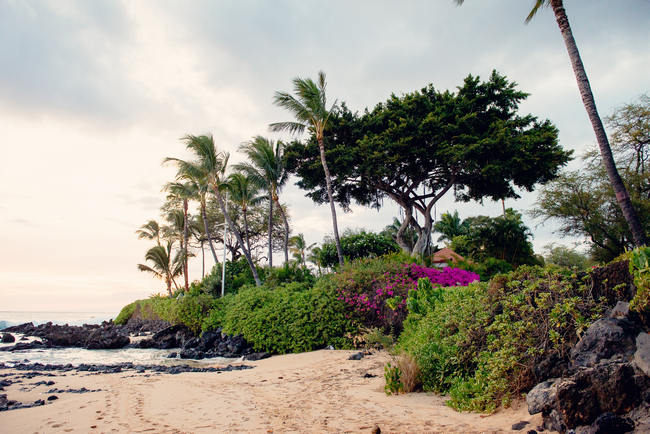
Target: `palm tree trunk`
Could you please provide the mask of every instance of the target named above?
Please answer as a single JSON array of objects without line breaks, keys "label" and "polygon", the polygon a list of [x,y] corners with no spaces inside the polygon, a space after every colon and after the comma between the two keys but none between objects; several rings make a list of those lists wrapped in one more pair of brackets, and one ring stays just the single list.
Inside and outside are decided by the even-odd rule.
[{"label": "palm tree trunk", "polygon": [[188,240],[189,236],[188,213],[188,200],[183,198],[184,223],[183,233],[184,243],[183,273],[184,275],[185,290],[187,291],[189,290],[188,267]]},{"label": "palm tree trunk", "polygon": [[237,240],[245,256],[250,268],[257,286],[261,286],[261,281],[258,275],[256,268],[249,251],[244,243],[240,233],[238,229],[237,229],[228,213],[222,196],[218,189],[213,187],[213,190],[217,199],[218,204],[232,233],[234,233]]},{"label": "palm tree trunk", "polygon": [[318,144],[319,146],[321,162],[325,175],[327,191],[331,212],[334,235],[338,258],[341,266],[344,264],[343,255],[339,237],[337,220],[335,206],[333,199],[331,181],[331,177],[326,160],[324,146],[322,138],[319,137]]},{"label": "palm tree trunk", "polygon": [[205,202],[203,200],[201,203],[201,212],[204,228],[213,257],[216,264],[220,264],[214,247],[212,241],[212,239],[209,228],[207,218]]},{"label": "palm tree trunk", "polygon": [[171,285],[171,280],[168,276],[166,279],[166,282],[168,293],[170,297],[172,296]]},{"label": "palm tree trunk", "polygon": [[284,248],[285,264],[288,264],[289,260],[288,249],[289,227],[288,222],[286,215],[279,202],[276,195],[274,199],[284,223],[285,230],[284,239]]},{"label": "palm tree trunk", "polygon": [[273,231],[273,203],[272,192],[269,191],[269,204],[268,227],[268,259],[269,267],[272,268],[273,266],[272,260],[273,252],[272,229]]},{"label": "palm tree trunk", "polygon": [[245,206],[242,211],[243,211],[244,222],[244,226],[246,242],[246,246],[249,252],[251,251],[250,246],[249,238],[249,234],[247,218],[247,209]]},{"label": "palm tree trunk", "polygon": [[631,203],[629,195],[616,167],[609,142],[597,110],[594,98],[577,46],[573,37],[572,32],[563,4],[562,0],[551,0],[550,4],[552,8],[565,43],[576,78],[581,97],[595,133],[600,150],[602,160],[610,181],[615,192],[617,201],[627,222],[637,246],[646,245],[646,236],[635,211]]},{"label": "palm tree trunk", "polygon": [[205,256],[204,243],[205,242],[201,241],[202,260],[202,280],[205,276]]}]

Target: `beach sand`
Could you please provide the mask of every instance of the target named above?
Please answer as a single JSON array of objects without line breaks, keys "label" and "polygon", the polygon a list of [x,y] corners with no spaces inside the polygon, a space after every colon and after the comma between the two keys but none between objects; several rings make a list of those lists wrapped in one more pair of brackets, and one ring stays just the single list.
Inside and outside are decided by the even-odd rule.
[{"label": "beach sand", "polygon": [[[522,403],[488,416],[471,413],[459,413],[444,404],[445,398],[434,394],[418,393],[386,396],[384,392],[383,366],[391,357],[384,352],[376,352],[358,361],[347,359],[354,351],[322,351],[278,356],[256,362],[244,362],[255,369],[217,373],[143,374],[129,371],[113,374],[93,374],[86,372],[55,373],[54,377],[38,376],[4,388],[8,398],[26,403],[47,397],[46,391],[52,388],[63,389],[84,387],[102,391],[79,394],[57,393],[59,399],[49,402],[45,406],[0,412],[0,433],[69,432],[275,432],[371,432],[376,425],[384,432],[480,433],[511,432],[512,424],[522,421],[531,422],[519,433],[524,433],[542,424],[540,415],[530,416]],[[53,380],[54,386],[34,386],[30,383]],[[15,372],[5,368],[0,374]],[[377,375],[372,378],[364,378],[365,374]]]}]

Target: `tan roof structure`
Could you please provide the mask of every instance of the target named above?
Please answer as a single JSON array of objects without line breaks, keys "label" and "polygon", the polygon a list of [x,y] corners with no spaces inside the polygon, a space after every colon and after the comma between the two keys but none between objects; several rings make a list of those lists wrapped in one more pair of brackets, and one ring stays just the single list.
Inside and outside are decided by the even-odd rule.
[{"label": "tan roof structure", "polygon": [[444,248],[436,252],[433,256],[433,263],[453,263],[464,260],[464,258],[449,248]]}]

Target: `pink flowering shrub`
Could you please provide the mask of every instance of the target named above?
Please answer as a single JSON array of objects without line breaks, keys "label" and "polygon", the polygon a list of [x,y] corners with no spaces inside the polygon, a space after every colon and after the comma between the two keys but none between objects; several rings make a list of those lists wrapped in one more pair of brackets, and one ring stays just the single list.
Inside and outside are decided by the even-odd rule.
[{"label": "pink flowering shrub", "polygon": [[[386,257],[359,261],[348,264],[332,277],[333,285],[339,300],[349,307],[352,315],[367,327],[379,327],[396,335],[401,331],[402,323],[407,313],[406,300],[410,290],[417,290],[417,282],[419,278],[428,278],[434,286],[448,287],[453,286],[466,286],[471,282],[479,280],[479,274],[455,268],[445,268],[441,269],[424,267],[416,264],[403,264],[404,257]],[[395,259],[403,260],[397,263]]]}]

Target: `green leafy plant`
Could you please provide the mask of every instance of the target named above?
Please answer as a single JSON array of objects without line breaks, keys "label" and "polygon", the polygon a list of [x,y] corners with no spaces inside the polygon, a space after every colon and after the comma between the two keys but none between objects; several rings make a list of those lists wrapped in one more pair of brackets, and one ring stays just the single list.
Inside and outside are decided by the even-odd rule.
[{"label": "green leafy plant", "polygon": [[388,395],[397,394],[403,392],[403,388],[402,384],[400,380],[401,372],[399,366],[392,366],[390,362],[384,367],[385,388],[384,386],[385,393]]},{"label": "green leafy plant", "polygon": [[603,314],[606,299],[595,300],[582,279],[568,270],[558,267],[522,266],[515,271],[505,275],[498,275],[488,283],[473,283],[466,287],[445,288],[439,296],[428,296],[435,301],[424,308],[419,298],[414,298],[412,303],[418,302],[417,307],[406,319],[397,349],[412,355],[419,365],[424,390],[450,394],[449,405],[457,409],[490,412],[500,406],[508,406],[511,400],[546,378],[537,378],[534,367],[541,361],[549,359],[566,360],[569,350],[589,324]]},{"label": "green leafy plant", "polygon": [[636,289],[636,293],[630,304],[631,309],[639,313],[641,319],[646,327],[650,326],[650,247],[642,247],[636,249],[631,252],[629,262],[629,270],[633,277]]}]

